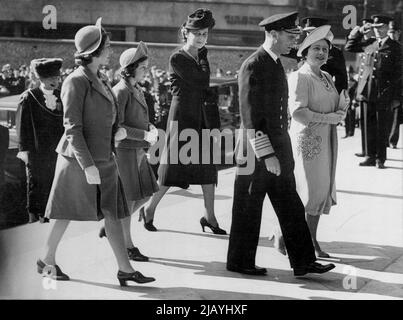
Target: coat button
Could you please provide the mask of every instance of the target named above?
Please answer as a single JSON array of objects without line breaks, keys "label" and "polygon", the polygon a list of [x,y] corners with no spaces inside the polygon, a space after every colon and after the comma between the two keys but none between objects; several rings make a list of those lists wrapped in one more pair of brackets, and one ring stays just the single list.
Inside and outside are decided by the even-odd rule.
[{"label": "coat button", "polygon": [[376,70],[375,66],[373,69],[374,70]]},{"label": "coat button", "polygon": [[374,59],[374,62],[378,61],[376,60],[378,59]]},{"label": "coat button", "polygon": [[283,118],[281,114],[280,117],[281,120]]},{"label": "coat button", "polygon": [[281,125],[281,130],[283,127],[283,125]]},{"label": "coat button", "polygon": [[372,79],[376,78],[374,77],[376,76],[372,76]]}]

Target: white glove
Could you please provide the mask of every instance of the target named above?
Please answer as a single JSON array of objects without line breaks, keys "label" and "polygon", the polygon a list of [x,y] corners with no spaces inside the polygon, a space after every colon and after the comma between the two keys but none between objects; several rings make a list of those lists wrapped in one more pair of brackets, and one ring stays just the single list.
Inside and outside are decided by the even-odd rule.
[{"label": "white glove", "polygon": [[152,145],[155,144],[158,138],[158,130],[154,127],[153,129],[149,131],[145,131],[144,136],[144,140],[148,142]]},{"label": "white glove", "polygon": [[126,138],[127,136],[127,132],[125,128],[119,128],[115,134],[114,138],[116,142],[117,141],[120,141]]},{"label": "white glove", "polygon": [[84,169],[88,185],[89,184],[100,184],[101,182],[101,181],[98,169],[97,170],[96,166],[91,166]]},{"label": "white glove", "polygon": [[21,151],[15,156],[20,159],[26,164],[28,163],[28,151]]},{"label": "white glove", "polygon": [[339,110],[339,111],[331,113],[325,114],[315,113],[314,112],[312,121],[314,122],[330,124],[337,124],[343,120],[345,116],[345,112],[341,110]]}]

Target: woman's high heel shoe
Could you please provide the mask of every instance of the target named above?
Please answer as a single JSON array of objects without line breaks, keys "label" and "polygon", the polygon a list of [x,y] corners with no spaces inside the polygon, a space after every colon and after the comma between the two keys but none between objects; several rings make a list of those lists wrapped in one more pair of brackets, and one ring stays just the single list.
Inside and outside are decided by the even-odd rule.
[{"label": "woman's high heel shoe", "polygon": [[117,276],[119,282],[121,286],[127,286],[127,281],[131,281],[142,284],[151,282],[155,281],[155,278],[151,277],[147,277],[142,274],[138,271],[136,271],[132,273],[126,273],[119,270]]},{"label": "woman's high heel shoe", "polygon": [[205,218],[206,217],[202,217],[200,220],[201,228],[202,226],[202,231],[205,232],[205,227],[209,227],[214,234],[225,235],[227,234],[225,230],[221,229],[217,223],[217,226],[215,227],[208,222]]},{"label": "woman's high heel shoe", "polygon": [[38,259],[37,262],[37,269],[38,273],[45,277],[48,277],[54,280],[61,281],[66,281],[70,280],[69,276],[61,271],[60,267],[57,265],[49,265],[45,264],[42,260]]},{"label": "woman's high heel shoe", "polygon": [[149,231],[154,232],[158,231],[158,230],[153,224],[153,219],[149,220],[151,221],[146,222],[145,212],[144,207],[142,207],[139,212],[139,221],[140,223],[142,219],[143,220],[145,229]]}]

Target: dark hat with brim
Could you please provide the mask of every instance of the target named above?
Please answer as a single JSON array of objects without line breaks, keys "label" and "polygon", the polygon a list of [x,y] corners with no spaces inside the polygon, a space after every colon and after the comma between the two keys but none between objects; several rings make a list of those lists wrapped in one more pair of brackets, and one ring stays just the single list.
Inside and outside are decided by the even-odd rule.
[{"label": "dark hat with brim", "polygon": [[393,20],[391,17],[383,15],[372,15],[371,17],[373,20],[372,27],[380,27],[386,24],[386,25],[390,23],[389,22]]},{"label": "dark hat with brim", "polygon": [[74,41],[77,50],[76,55],[87,55],[92,53],[98,49],[102,41],[102,27],[101,25],[102,21],[102,17],[97,19],[97,20],[95,25],[86,26],[82,28],[76,33]]},{"label": "dark hat with brim", "polygon": [[273,30],[280,31],[284,31],[295,34],[301,34],[301,28],[297,24],[298,12],[294,11],[296,12],[277,14],[269,17],[260,22],[258,26],[264,27],[268,31]]},{"label": "dark hat with brim", "polygon": [[215,21],[210,10],[202,8],[199,8],[193,13],[188,16],[187,20],[183,25],[184,28],[194,30],[203,29],[207,28],[210,29],[214,27],[215,23]]},{"label": "dark hat with brim", "polygon": [[51,77],[60,76],[60,70],[62,66],[63,60],[59,58],[41,58],[39,59],[35,59],[31,61],[31,66],[35,73],[41,78],[47,78]]},{"label": "dark hat with brim", "polygon": [[315,17],[309,16],[311,17],[306,17],[302,19],[301,20],[301,25],[303,26],[303,30],[306,31],[311,31],[316,28],[324,25],[328,24],[328,19],[323,18],[319,17]]}]

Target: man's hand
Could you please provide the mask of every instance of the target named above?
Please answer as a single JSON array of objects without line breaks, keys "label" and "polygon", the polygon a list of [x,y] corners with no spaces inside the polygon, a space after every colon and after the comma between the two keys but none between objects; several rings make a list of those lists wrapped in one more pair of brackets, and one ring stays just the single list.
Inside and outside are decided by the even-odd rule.
[{"label": "man's hand", "polygon": [[281,169],[279,161],[277,157],[276,156],[272,156],[272,157],[265,159],[265,161],[266,169],[270,172],[278,176],[281,174]]},{"label": "man's hand", "polygon": [[89,184],[101,184],[101,181],[99,172],[96,166],[91,166],[84,169],[88,185]]}]

